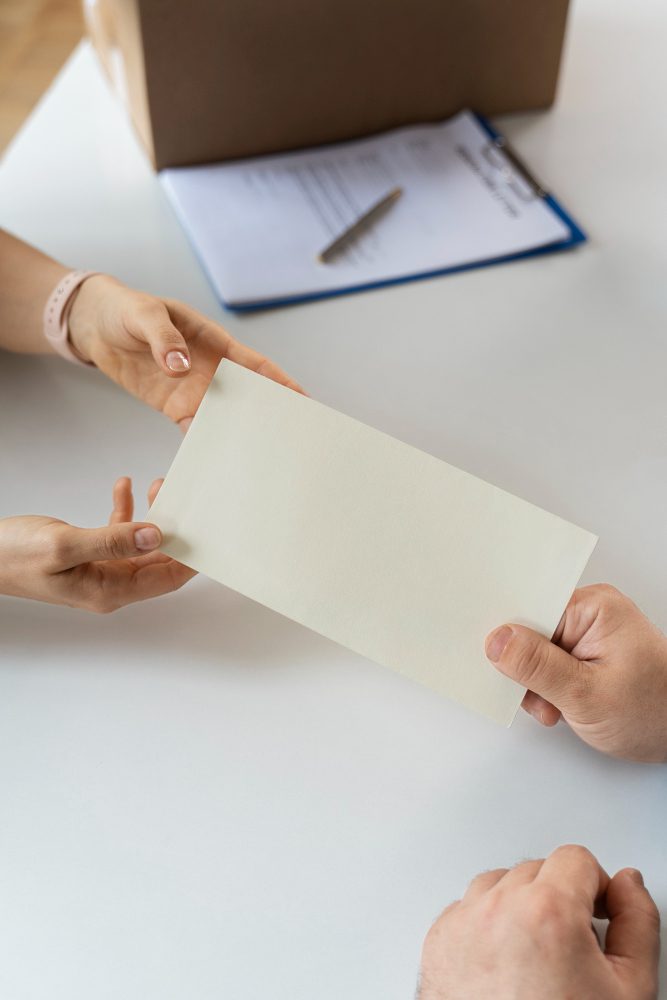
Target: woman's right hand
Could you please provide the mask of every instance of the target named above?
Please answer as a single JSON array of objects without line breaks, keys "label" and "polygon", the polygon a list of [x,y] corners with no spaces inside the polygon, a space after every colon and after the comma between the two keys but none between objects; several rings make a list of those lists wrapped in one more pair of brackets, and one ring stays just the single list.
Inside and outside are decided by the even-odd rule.
[{"label": "woman's right hand", "polygon": [[93,275],[83,283],[73,299],[68,320],[70,342],[81,359],[93,362],[102,372],[129,392],[163,413],[186,432],[221,360],[225,358],[296,391],[303,392],[300,386],[270,360],[232,337],[225,328],[182,302],[158,298],[128,287],[108,275]]},{"label": "woman's right hand", "polygon": [[[194,575],[194,571],[158,551],[162,538],[157,526],[144,522],[132,522],[133,502],[130,478],[123,477],[116,482],[113,492],[113,509],[108,526],[96,529],[82,529],[50,517],[23,516],[0,519],[0,593],[104,613],[110,612],[128,604],[169,593],[181,587]],[[157,479],[149,489],[148,500],[152,503],[163,481]]]},{"label": "woman's right hand", "polygon": [[582,740],[604,753],[636,761],[657,762],[667,761],[667,637],[647,619],[631,600],[610,585],[593,585],[575,591],[552,640],[520,625],[504,625],[492,632],[486,639],[486,653],[496,668],[528,689],[523,707],[544,725],[553,725],[562,717]]}]

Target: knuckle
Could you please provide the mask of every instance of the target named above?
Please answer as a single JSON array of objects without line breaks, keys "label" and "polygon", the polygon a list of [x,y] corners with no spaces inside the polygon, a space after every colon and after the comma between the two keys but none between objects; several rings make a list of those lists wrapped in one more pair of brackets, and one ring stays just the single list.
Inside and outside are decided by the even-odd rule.
[{"label": "knuckle", "polygon": [[431,926],[425,936],[423,944],[423,953],[436,952],[441,948],[444,930],[444,926],[448,923],[459,906],[459,901],[454,901],[445,908]]},{"label": "knuckle", "polygon": [[515,678],[526,687],[531,688],[533,679],[541,675],[547,665],[548,655],[548,645],[538,636],[527,631],[520,633],[509,642],[509,658],[513,664]]},{"label": "knuckle", "polygon": [[430,927],[425,936],[422,947],[422,955],[426,956],[432,953],[437,953],[439,949],[442,932],[440,921],[443,920],[444,914],[442,914],[434,924]]},{"label": "knuckle", "polygon": [[594,597],[599,607],[604,614],[616,616],[638,611],[637,605],[625,594],[611,584],[604,583],[593,585],[589,588],[583,588],[589,590]]},{"label": "knuckle", "polygon": [[506,908],[510,898],[508,890],[502,890],[495,892],[489,892],[477,901],[480,927],[487,929],[496,925],[500,915]]},{"label": "knuckle", "polygon": [[489,872],[481,872],[474,876],[469,882],[466,891],[470,891],[472,889],[477,888],[480,884],[485,882],[489,875]]},{"label": "knuckle", "polygon": [[271,378],[275,370],[275,365],[267,358],[262,356],[257,363],[256,372],[259,374]]},{"label": "knuckle", "polygon": [[597,614],[606,627],[619,627],[630,621],[637,626],[641,622],[646,624],[647,620],[638,606],[625,594],[612,585],[606,583],[594,585],[586,589],[590,591],[597,608]]},{"label": "knuckle", "polygon": [[597,869],[597,860],[590,850],[583,845],[572,843],[559,846],[553,851],[551,857],[558,857],[565,856],[571,861],[576,862],[581,865],[588,865]]},{"label": "knuckle", "polygon": [[614,604],[620,602],[624,602],[628,600],[617,588],[610,584],[606,583],[594,585],[590,589],[595,591],[598,598],[603,600],[606,604]]},{"label": "knuckle", "polygon": [[474,887],[482,887],[492,884],[508,872],[508,868],[499,868],[485,871],[478,873],[469,883],[468,889],[472,889]]},{"label": "knuckle", "polygon": [[96,540],[96,551],[99,559],[119,559],[123,557],[125,553],[125,548],[122,535],[116,532],[110,532],[104,535],[100,535]]},{"label": "knuckle", "polygon": [[529,926],[548,926],[553,932],[565,924],[567,911],[565,895],[554,885],[534,884],[531,888],[529,897],[526,904],[521,911],[525,920]]},{"label": "knuckle", "polygon": [[171,343],[180,343],[181,337],[172,324],[168,309],[164,302],[150,296],[141,295],[139,299],[134,301],[132,320],[128,325],[134,328],[141,326],[149,327],[153,334],[162,340]]},{"label": "knuckle", "polygon": [[163,324],[155,329],[155,335],[162,345],[168,346],[181,347],[183,343],[183,339],[180,333],[172,326]]}]

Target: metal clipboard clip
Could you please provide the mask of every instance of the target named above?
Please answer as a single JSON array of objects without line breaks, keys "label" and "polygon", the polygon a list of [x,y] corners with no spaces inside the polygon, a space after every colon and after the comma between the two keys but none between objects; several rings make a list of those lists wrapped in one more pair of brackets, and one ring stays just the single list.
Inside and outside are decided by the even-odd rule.
[{"label": "metal clipboard clip", "polygon": [[[549,192],[535,177],[523,161],[512,148],[504,136],[497,136],[489,141],[483,148],[482,152],[484,157],[490,165],[500,172],[504,180],[519,198],[524,201],[530,201],[536,198],[544,198],[548,196]],[[516,175],[520,177],[520,183]]]}]

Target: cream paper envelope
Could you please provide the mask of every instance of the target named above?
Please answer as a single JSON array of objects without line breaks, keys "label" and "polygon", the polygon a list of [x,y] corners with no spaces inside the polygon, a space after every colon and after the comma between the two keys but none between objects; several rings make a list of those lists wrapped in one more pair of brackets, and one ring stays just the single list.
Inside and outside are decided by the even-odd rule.
[{"label": "cream paper envelope", "polygon": [[486,633],[507,621],[521,622],[551,636],[597,540],[595,536],[436,458],[226,360],[221,363],[149,515],[164,533],[163,551],[191,567],[335,641],[509,726],[525,692],[488,663],[483,650]]}]

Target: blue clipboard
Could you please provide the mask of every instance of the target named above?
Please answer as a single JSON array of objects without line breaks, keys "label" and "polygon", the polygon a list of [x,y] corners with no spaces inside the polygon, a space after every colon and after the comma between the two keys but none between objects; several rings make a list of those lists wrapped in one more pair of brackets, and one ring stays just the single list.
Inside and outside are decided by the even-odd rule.
[{"label": "blue clipboard", "polygon": [[221,299],[224,308],[230,312],[247,313],[357,293],[374,289],[429,279],[434,277],[487,267],[522,259],[539,256],[572,248],[587,241],[587,236],[583,230],[551,193],[543,191],[501,133],[497,131],[485,117],[475,113],[475,118],[493,142],[497,144],[514,166],[536,190],[553,212],[567,226],[569,233],[565,239],[529,250],[445,268],[430,270],[425,272],[319,292],[255,302],[229,304]]}]

